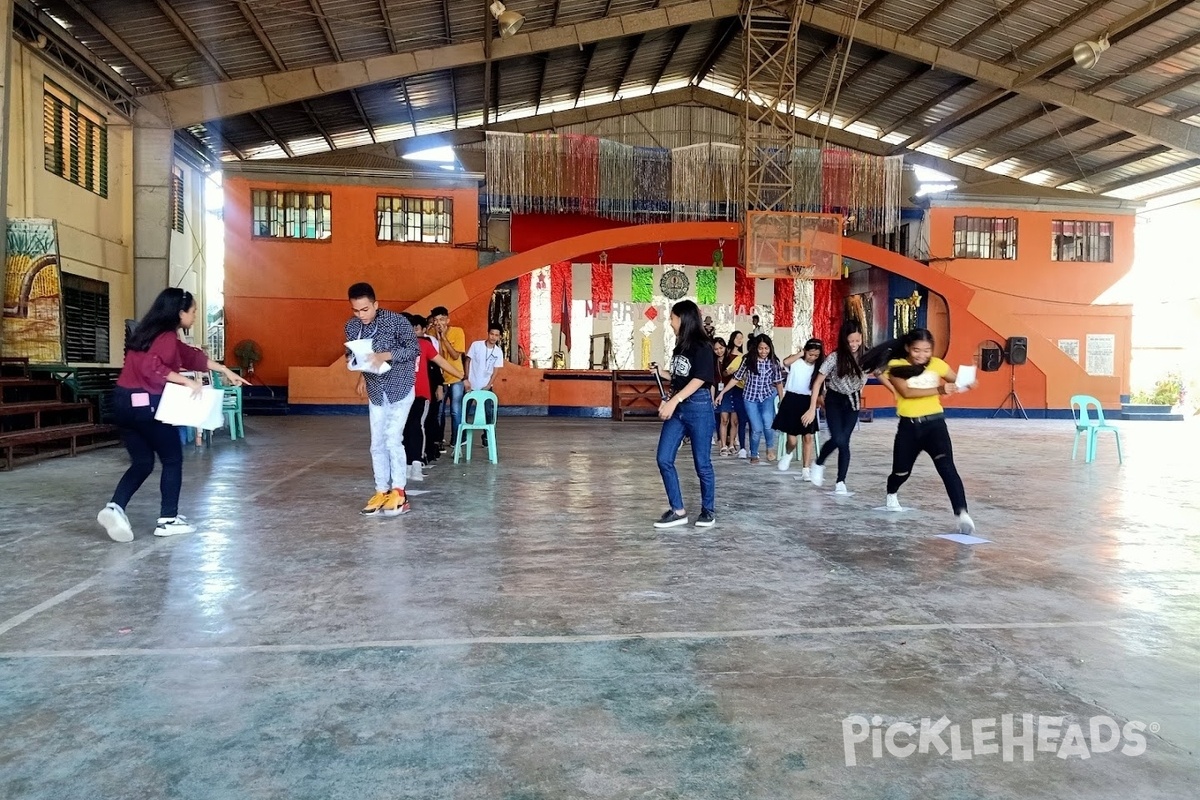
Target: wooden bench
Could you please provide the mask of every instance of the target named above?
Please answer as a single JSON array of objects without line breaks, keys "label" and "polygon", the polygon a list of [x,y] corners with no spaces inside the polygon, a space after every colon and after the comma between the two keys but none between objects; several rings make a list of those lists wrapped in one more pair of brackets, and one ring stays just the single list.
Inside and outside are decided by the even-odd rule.
[{"label": "wooden bench", "polygon": [[618,421],[624,421],[627,417],[633,419],[656,419],[659,406],[662,400],[655,378],[646,370],[613,371],[612,416]]},{"label": "wooden bench", "polygon": [[71,399],[77,402],[90,402],[97,410],[96,420],[103,423],[110,422],[112,417],[111,394],[120,373],[120,368],[61,365],[38,365],[30,368],[34,373],[43,374],[59,381],[66,387]]},{"label": "wooden bench", "polygon": [[34,417],[34,428],[42,428],[42,414],[47,413],[53,413],[68,412],[80,410],[86,411],[86,422],[93,422],[94,405],[87,402],[46,401],[35,401],[24,403],[10,403],[0,404],[0,417],[30,415]]},{"label": "wooden bench", "polygon": [[[68,453],[73,456],[81,450],[88,450],[113,444],[113,434],[117,429],[110,425],[100,425],[89,422],[76,424],[0,433],[0,449],[3,453],[3,462],[6,470],[11,470],[15,463],[50,457]],[[66,448],[61,447],[48,451],[42,451],[39,445],[66,442]],[[34,453],[17,457],[13,451],[17,448],[27,448],[32,446]]]}]

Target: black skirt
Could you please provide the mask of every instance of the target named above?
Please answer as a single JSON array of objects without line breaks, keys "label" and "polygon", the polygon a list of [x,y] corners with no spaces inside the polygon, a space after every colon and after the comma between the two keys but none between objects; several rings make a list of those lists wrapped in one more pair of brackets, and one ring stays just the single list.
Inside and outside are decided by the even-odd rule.
[{"label": "black skirt", "polygon": [[818,422],[815,415],[811,424],[807,425],[803,424],[802,417],[808,411],[811,400],[811,395],[803,395],[791,392],[786,392],[781,402],[772,427],[776,430],[794,436],[799,436],[813,434],[818,431]]}]

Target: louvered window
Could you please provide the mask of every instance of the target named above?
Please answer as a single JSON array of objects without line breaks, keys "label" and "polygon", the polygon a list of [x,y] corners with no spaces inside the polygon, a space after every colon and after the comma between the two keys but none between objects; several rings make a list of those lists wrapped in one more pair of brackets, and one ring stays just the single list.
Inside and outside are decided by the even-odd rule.
[{"label": "louvered window", "polygon": [[452,243],[452,200],[448,198],[428,198],[393,196],[378,196],[377,201],[377,241],[406,242],[417,242],[447,244]]},{"label": "louvered window", "polygon": [[108,146],[106,122],[104,117],[55,84],[46,80],[44,84],[43,107],[44,137],[44,165],[47,170],[102,197],[108,198]]},{"label": "louvered window", "polygon": [[108,363],[110,359],[109,287],[108,283],[63,272],[62,277],[66,335],[66,361],[73,363]]},{"label": "louvered window", "polygon": [[179,166],[173,167],[171,190],[171,200],[172,228],[179,233],[184,233],[184,197],[185,187],[183,171]]}]

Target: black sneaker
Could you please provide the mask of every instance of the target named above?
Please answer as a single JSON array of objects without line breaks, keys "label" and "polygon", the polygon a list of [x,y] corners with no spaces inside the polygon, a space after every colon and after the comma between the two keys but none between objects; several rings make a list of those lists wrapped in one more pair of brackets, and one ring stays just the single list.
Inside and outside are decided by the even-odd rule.
[{"label": "black sneaker", "polygon": [[685,512],[683,515],[677,515],[673,509],[668,509],[654,524],[654,528],[668,528],[682,525],[686,525],[689,521],[688,517]]},{"label": "black sneaker", "polygon": [[695,527],[712,527],[715,523],[715,513],[704,508],[701,512],[695,523]]}]

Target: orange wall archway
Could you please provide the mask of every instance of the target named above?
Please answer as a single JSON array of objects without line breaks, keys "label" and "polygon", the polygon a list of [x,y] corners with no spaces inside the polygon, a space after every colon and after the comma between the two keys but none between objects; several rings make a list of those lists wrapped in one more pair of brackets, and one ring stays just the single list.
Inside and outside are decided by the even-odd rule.
[{"label": "orange wall archway", "polygon": [[[740,224],[727,222],[658,223],[603,230],[564,239],[517,254],[452,281],[407,306],[413,310],[444,306],[452,312],[493,293],[494,287],[546,265],[576,258],[581,254],[663,242],[734,239],[740,236]],[[925,264],[855,239],[843,239],[843,255],[906,277],[942,296],[950,310],[952,336],[946,358],[952,365],[975,363],[978,344],[987,339],[1003,341],[1004,336],[1020,332],[1024,325],[1000,300],[983,298],[967,285]],[[1087,393],[1102,399],[1106,405],[1116,401],[1112,379],[1088,377],[1078,364],[1046,339],[1029,338],[1029,365],[1020,369],[1018,391],[1027,409],[1066,408],[1071,394]],[[336,402],[339,396],[355,403],[351,382],[340,359],[328,368],[291,368],[290,377],[291,398],[295,402]],[[962,396],[955,405],[981,408],[996,407],[1009,391],[1009,372],[981,373],[978,390]],[[871,387],[866,404],[876,407],[892,405],[891,393],[881,387]]]}]

